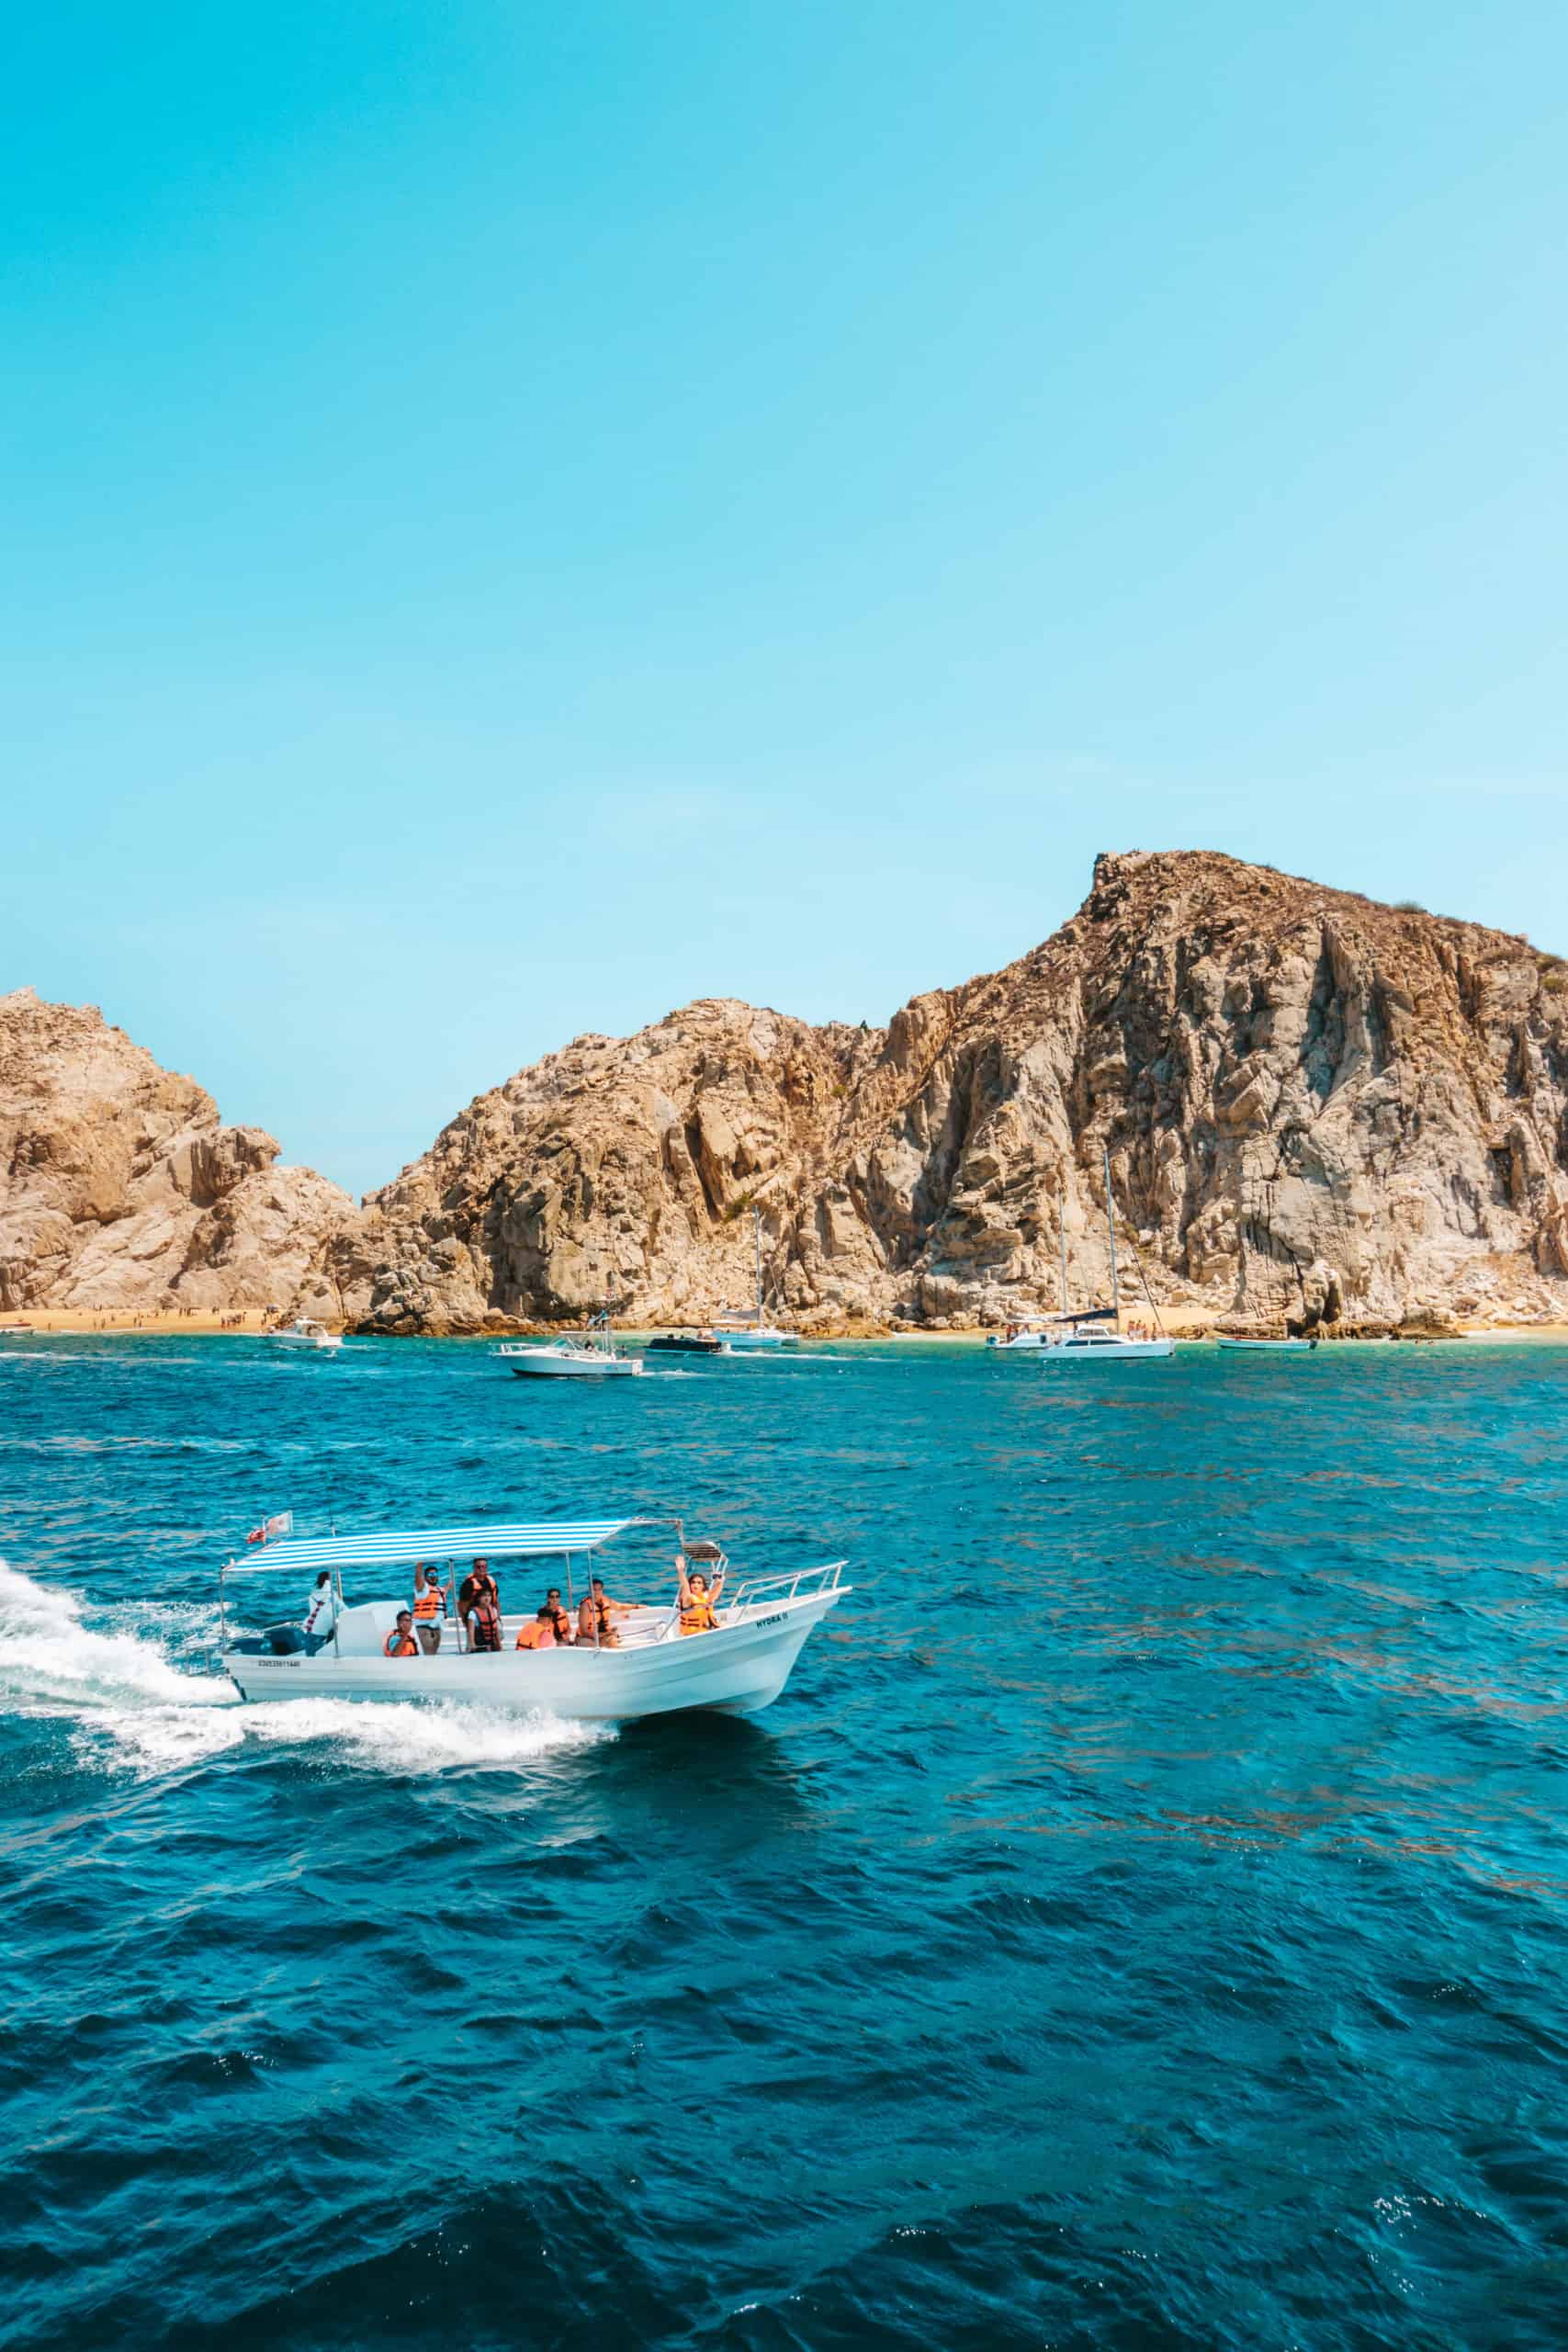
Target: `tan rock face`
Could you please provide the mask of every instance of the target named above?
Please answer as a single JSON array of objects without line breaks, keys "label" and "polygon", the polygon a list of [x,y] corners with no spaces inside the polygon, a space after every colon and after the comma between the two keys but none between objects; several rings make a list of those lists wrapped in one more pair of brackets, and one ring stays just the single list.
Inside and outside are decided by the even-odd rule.
[{"label": "tan rock face", "polygon": [[1514,936],[1373,903],[1209,854],[1102,857],[1085,907],[1043,946],[1001,972],[914,999],[883,1029],[809,1025],[728,1001],[699,1001],[626,1041],[584,1036],[479,1098],[362,1212],[318,1176],[274,1166],[277,1146],[255,1129],[221,1127],[211,1101],[88,1012],[0,998],[0,1304],[272,1304],[344,1314],[370,1330],[478,1330],[502,1321],[574,1319],[609,1301],[626,1320],[705,1320],[752,1297],[752,1205],[760,1211],[772,1307],[818,1330],[896,1317],[942,1327],[1059,1305],[1059,1234],[1072,1306],[1109,1300],[1101,1153],[1113,1170],[1123,1294],[1230,1317],[1434,1327],[1449,1313],[1508,1319],[1568,1311],[1568,967]]},{"label": "tan rock face", "polygon": [[882,1030],[811,1027],[726,1001],[697,1003],[626,1042],[585,1037],[473,1103],[396,1182],[371,1199],[344,1290],[372,1327],[480,1329],[487,1317],[557,1319],[613,1301],[628,1318],[704,1319],[750,1297],[752,1203],[761,1210],[769,1294],[775,1308],[819,1329],[863,1317],[968,1322],[1058,1304],[1058,1223],[1066,1238],[1071,1305],[1110,1297],[1100,1167],[1110,1148],[1125,1290],[1141,1297],[1140,1270],[1159,1300],[1273,1320],[1398,1320],[1444,1312],[1462,1294],[1508,1315],[1568,1311],[1568,970],[1515,937],[1374,904],[1214,854],[1129,855],[1101,858],[1087,904],[1046,945],[1000,973],[913,1000]]},{"label": "tan rock face", "polygon": [[342,1307],[328,1265],[329,1244],[359,1216],[351,1197],[308,1170],[276,1167],[278,1145],[258,1127],[223,1127],[212,1100],[192,1081],[165,1071],[94,1009],[44,1004],[28,989],[0,998],[0,1306],[156,1310],[188,1306],[205,1313],[261,1305],[337,1315]]}]

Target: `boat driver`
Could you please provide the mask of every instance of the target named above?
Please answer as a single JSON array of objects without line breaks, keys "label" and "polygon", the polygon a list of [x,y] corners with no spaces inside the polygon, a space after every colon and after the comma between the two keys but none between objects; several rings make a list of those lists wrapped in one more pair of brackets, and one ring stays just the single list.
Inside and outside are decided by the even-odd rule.
[{"label": "boat driver", "polygon": [[330,1571],[324,1568],[320,1574],[307,1604],[302,1628],[312,1649],[331,1636],[335,1623],[336,1609]]}]

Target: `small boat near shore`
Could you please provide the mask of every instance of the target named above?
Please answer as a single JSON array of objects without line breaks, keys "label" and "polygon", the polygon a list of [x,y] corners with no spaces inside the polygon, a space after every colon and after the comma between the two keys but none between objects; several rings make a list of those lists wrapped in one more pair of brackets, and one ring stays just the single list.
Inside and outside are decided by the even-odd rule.
[{"label": "small boat near shore", "polygon": [[331,1332],[321,1322],[310,1317],[299,1317],[288,1325],[265,1332],[263,1336],[269,1345],[288,1350],[334,1355],[340,1351],[343,1344],[341,1335]]},{"label": "small boat near shore", "polygon": [[1300,1338],[1258,1338],[1218,1335],[1216,1344],[1220,1349],[1233,1351],[1303,1353],[1312,1351],[1318,1344],[1317,1340]]},{"label": "small boat near shore", "polygon": [[[686,1544],[680,1522],[626,1518],[569,1523],[472,1525],[279,1542],[226,1563],[220,1577],[221,1668],[247,1702],[327,1697],[391,1702],[463,1701],[570,1719],[622,1722],[691,1709],[752,1714],[778,1698],[811,1631],[846,1594],[842,1560],[723,1583],[710,1631],[683,1632],[679,1601],[616,1602],[614,1642],[585,1641],[546,1650],[515,1648],[516,1634],[535,1615],[534,1608],[502,1612],[500,1651],[469,1648],[460,1619],[445,1623],[452,1641],[411,1657],[385,1654],[408,1593],[344,1604],[345,1577],[361,1583],[388,1570],[411,1579],[415,1563],[455,1568],[472,1557],[496,1566],[530,1559],[548,1562],[572,1599],[572,1563],[579,1564],[578,1592],[588,1590],[589,1557],[630,1528],[673,1527],[683,1559],[707,1572],[710,1586],[728,1566],[716,1544]],[[258,1575],[286,1577],[301,1592],[325,1571],[336,1606],[332,1633],[308,1637],[296,1623],[230,1637],[227,1617],[231,1579]]]},{"label": "small boat near shore", "polygon": [[728,1354],[730,1351],[726,1338],[710,1329],[656,1333],[647,1343],[645,1353],[677,1354],[709,1357]]},{"label": "small boat near shore", "polygon": [[[1113,1200],[1108,1147],[1104,1152],[1104,1191],[1112,1306],[1069,1311],[1055,1318],[1055,1325],[1037,1350],[1036,1360],[1043,1366],[1169,1359],[1174,1351],[1174,1340],[1163,1331],[1123,1330],[1122,1327]],[[1159,1317],[1145,1276],[1144,1284],[1152,1315]],[[1065,1298],[1066,1269],[1063,1240],[1062,1283]]]},{"label": "small boat near shore", "polygon": [[608,1380],[639,1376],[645,1369],[641,1359],[618,1347],[613,1338],[607,1313],[592,1317],[585,1332],[569,1335],[557,1341],[507,1343],[495,1350],[498,1360],[505,1362],[509,1370],[520,1377]]}]

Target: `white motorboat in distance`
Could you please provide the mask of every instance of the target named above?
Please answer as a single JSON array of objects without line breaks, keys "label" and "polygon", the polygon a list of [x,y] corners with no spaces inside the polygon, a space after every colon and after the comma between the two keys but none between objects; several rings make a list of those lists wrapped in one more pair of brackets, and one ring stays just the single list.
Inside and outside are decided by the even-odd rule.
[{"label": "white motorboat in distance", "polygon": [[1295,1352],[1310,1352],[1318,1345],[1317,1341],[1300,1338],[1275,1339],[1235,1337],[1220,1335],[1216,1342],[1222,1350],[1243,1351]]},{"label": "white motorboat in distance", "polygon": [[499,1348],[495,1352],[517,1376],[602,1380],[639,1376],[644,1371],[643,1361],[617,1347],[611,1335],[608,1315],[593,1317],[585,1333],[570,1335],[557,1341],[509,1343]]},{"label": "white motorboat in distance", "polygon": [[342,1349],[342,1335],[332,1333],[320,1321],[308,1317],[299,1317],[290,1324],[264,1333],[264,1338],[272,1345],[287,1349],[332,1354]]},{"label": "white motorboat in distance", "polygon": [[987,1348],[1003,1352],[1032,1352],[1051,1345],[1052,1340],[1047,1325],[1041,1319],[1029,1318],[1007,1325],[1002,1334],[989,1334],[986,1343]]},{"label": "white motorboat in distance", "polygon": [[[678,1601],[621,1604],[613,1645],[586,1640],[547,1650],[515,1648],[516,1634],[534,1618],[537,1591],[529,1587],[529,1607],[502,1611],[500,1651],[469,1649],[460,1622],[446,1619],[439,1649],[395,1658],[385,1654],[416,1562],[455,1568],[480,1557],[495,1571],[521,1559],[548,1561],[548,1580],[563,1580],[571,1598],[571,1562],[579,1562],[578,1594],[587,1589],[587,1558],[628,1528],[662,1524],[641,1518],[534,1525],[490,1524],[283,1542],[227,1563],[221,1576],[222,1668],[247,1702],[323,1697],[393,1702],[463,1701],[574,1719],[620,1722],[693,1709],[753,1713],[777,1699],[810,1632],[851,1589],[840,1582],[844,1560],[724,1583],[712,1631],[682,1633]],[[263,1574],[285,1577],[298,1599],[324,1568],[340,1607],[326,1638],[307,1637],[296,1623],[231,1639],[227,1633],[228,1579]],[[400,1570],[403,1588],[389,1598],[341,1605],[345,1580]],[[687,1560],[709,1573],[727,1565],[716,1546],[682,1544]]]}]

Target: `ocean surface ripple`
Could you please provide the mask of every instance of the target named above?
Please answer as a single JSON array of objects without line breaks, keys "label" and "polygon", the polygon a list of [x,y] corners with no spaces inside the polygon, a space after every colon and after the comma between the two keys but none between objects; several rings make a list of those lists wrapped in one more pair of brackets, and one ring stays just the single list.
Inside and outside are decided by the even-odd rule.
[{"label": "ocean surface ripple", "polygon": [[[840,2347],[1426,2347],[1562,2346],[1568,2301],[1568,1867],[1562,1838],[1568,1522],[1563,1352],[1545,1347],[1383,1347],[1050,1374],[966,1348],[894,1346],[700,1366],[600,1392],[513,1382],[474,1343],[351,1344],[338,1363],[266,1358],[257,1342],[36,1339],[0,1343],[0,1768],[4,1774],[0,2165],[9,2261],[1,2335],[9,2346]],[[676,1511],[756,1569],[850,1555],[855,1589],[769,1713],[599,1729],[460,1705],[240,1704],[213,1668],[217,1564],[261,1513],[288,1506],[306,1532],[341,1525]],[[611,1589],[668,1590],[664,1532],[617,1547]],[[513,1606],[541,1579],[502,1573]]]}]

